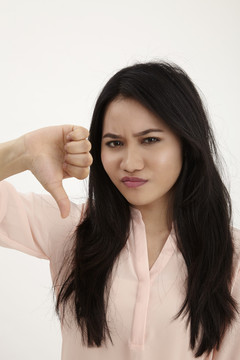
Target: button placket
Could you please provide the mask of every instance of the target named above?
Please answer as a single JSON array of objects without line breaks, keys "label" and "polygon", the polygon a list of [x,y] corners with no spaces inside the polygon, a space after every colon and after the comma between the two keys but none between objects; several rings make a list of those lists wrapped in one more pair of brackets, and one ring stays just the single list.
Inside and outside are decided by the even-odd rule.
[{"label": "button placket", "polygon": [[132,214],[130,245],[134,266],[138,280],[138,284],[134,311],[132,324],[131,337],[129,341],[129,345],[131,349],[139,350],[143,350],[145,341],[147,320],[150,297],[151,286],[156,275],[164,269],[175,250],[175,245],[173,239],[173,229],[171,232],[159,256],[149,272],[148,253],[145,226],[140,211],[133,209]]},{"label": "button placket", "polygon": [[150,294],[150,278],[147,248],[146,239],[145,226],[141,218],[136,219],[135,217],[137,227],[133,225],[132,229],[133,233],[134,250],[133,248],[134,256],[133,255],[135,269],[138,279],[138,285],[132,326],[131,337],[129,344],[131,349],[137,349],[142,350],[144,347],[146,327],[148,307]]}]

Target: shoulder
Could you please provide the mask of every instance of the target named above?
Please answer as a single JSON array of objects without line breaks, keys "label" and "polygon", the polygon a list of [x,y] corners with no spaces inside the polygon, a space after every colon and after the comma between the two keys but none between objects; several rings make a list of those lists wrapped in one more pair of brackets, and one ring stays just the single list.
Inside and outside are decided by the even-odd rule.
[{"label": "shoulder", "polygon": [[0,245],[16,249],[23,252],[40,257],[51,259],[55,254],[57,249],[62,249],[75,232],[77,226],[82,220],[85,209],[85,205],[71,202],[71,209],[70,214],[66,219],[62,219],[57,204],[50,194],[46,193],[40,194],[32,192],[22,193],[16,190],[15,187],[6,181],[1,181],[0,186]]},{"label": "shoulder", "polygon": [[[61,218],[60,212],[56,202],[50,194],[46,193],[40,193],[28,192],[24,193],[17,191],[15,187],[10,183],[6,181],[0,181],[1,203],[0,201],[1,209],[14,204],[15,206],[24,207],[25,211],[29,211],[29,215],[35,215],[37,214],[49,219],[64,223],[68,221],[74,221],[74,217],[79,221],[84,212],[85,204],[77,204],[71,201],[71,207],[70,214],[66,221]],[[37,210],[37,212],[32,212],[33,210]]]}]

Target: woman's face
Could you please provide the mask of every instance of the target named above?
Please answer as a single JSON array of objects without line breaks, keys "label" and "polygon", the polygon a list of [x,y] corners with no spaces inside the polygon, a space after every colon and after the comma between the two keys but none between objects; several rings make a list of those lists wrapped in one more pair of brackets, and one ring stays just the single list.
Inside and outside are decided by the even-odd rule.
[{"label": "woman's face", "polygon": [[182,165],[182,154],[181,143],[179,139],[168,127],[164,122],[134,99],[124,98],[118,98],[109,104],[104,118],[101,151],[101,156],[103,167],[114,184],[121,193],[132,206],[137,207],[149,206],[155,204],[168,201],[172,188],[176,181],[180,173]]}]

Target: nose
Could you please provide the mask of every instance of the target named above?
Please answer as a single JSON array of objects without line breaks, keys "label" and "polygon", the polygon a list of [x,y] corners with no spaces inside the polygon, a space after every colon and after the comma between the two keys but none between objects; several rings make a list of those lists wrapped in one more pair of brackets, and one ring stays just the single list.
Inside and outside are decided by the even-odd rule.
[{"label": "nose", "polygon": [[138,152],[136,148],[127,148],[123,154],[123,155],[120,166],[121,170],[123,170],[130,173],[133,173],[137,171],[142,170],[144,166],[144,162],[142,157],[140,153]]}]

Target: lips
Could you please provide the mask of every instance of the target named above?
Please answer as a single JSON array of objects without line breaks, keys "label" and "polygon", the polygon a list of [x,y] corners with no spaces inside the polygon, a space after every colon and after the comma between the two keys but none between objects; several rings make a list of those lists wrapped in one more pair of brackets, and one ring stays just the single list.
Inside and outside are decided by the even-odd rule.
[{"label": "lips", "polygon": [[123,177],[121,180],[124,184],[125,185],[128,187],[132,188],[134,187],[138,187],[145,184],[148,180],[143,179],[135,177]]}]

